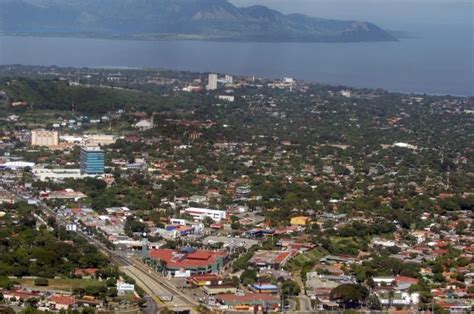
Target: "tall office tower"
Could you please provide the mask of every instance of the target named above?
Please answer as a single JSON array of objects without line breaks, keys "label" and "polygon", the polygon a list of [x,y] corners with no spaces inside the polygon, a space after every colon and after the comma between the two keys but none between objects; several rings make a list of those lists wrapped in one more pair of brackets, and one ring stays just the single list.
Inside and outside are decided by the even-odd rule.
[{"label": "tall office tower", "polygon": [[218,79],[217,74],[209,74],[208,81],[207,89],[210,90],[216,90],[217,88],[217,81]]},{"label": "tall office tower", "polygon": [[59,133],[56,131],[49,131],[42,129],[38,129],[36,130],[32,130],[31,133],[31,144],[32,146],[36,146],[55,147],[59,145]]},{"label": "tall office tower", "polygon": [[98,147],[82,147],[80,154],[80,169],[82,174],[104,174],[105,155],[104,151]]}]

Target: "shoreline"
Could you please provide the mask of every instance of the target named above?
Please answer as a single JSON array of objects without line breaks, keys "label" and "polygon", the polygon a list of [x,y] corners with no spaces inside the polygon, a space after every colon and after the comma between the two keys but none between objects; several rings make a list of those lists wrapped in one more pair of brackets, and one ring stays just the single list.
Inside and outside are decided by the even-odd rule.
[{"label": "shoreline", "polygon": [[[29,67],[46,67],[67,68],[78,69],[80,68],[102,70],[123,70],[154,71],[158,72],[162,71],[177,72],[186,72],[196,74],[206,74],[212,72],[203,72],[188,70],[181,70],[168,68],[146,67],[113,66],[66,66],[31,64],[0,64],[0,67],[22,66]],[[363,87],[351,86],[343,84],[335,84],[318,81],[299,79],[296,77],[292,77],[297,81],[303,82],[309,84],[313,84],[334,87],[339,87],[358,90],[358,89],[381,90],[385,92],[390,93],[406,95],[421,96],[444,97],[469,98],[474,98],[474,95],[461,95],[437,93],[431,93],[411,91],[403,91],[391,90],[375,87]],[[248,74],[224,73],[215,70],[213,73],[222,74],[229,74],[238,77],[250,76]],[[259,78],[270,80],[274,80],[278,79],[277,77],[259,76]]]},{"label": "shoreline", "polygon": [[137,34],[129,36],[116,34],[99,34],[77,33],[33,33],[11,32],[6,32],[0,31],[0,37],[20,37],[43,38],[85,39],[102,40],[132,41],[145,42],[174,41],[200,41],[232,43],[270,43],[281,44],[298,43],[302,44],[306,43],[311,44],[317,43],[324,44],[346,44],[369,43],[391,43],[400,41],[407,38],[401,37],[394,37],[396,40],[391,40],[387,39],[383,40],[361,40],[357,41],[343,40],[306,40],[302,39],[284,40],[261,39],[242,38],[216,37],[202,35],[188,34],[159,34],[147,36],[144,34]]}]

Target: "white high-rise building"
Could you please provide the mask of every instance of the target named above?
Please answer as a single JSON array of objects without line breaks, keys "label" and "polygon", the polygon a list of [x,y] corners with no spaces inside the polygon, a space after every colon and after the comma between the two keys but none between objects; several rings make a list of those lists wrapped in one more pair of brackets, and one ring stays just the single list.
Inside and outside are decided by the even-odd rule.
[{"label": "white high-rise building", "polygon": [[225,75],[224,82],[230,84],[234,83],[233,82],[233,77],[230,75]]},{"label": "white high-rise building", "polygon": [[31,133],[31,144],[32,146],[36,146],[55,147],[59,145],[59,133],[56,131],[49,131],[41,129],[36,129],[38,130],[32,130]]},{"label": "white high-rise building", "polygon": [[208,81],[207,89],[210,90],[216,90],[217,88],[217,84],[218,78],[217,74],[209,74]]}]

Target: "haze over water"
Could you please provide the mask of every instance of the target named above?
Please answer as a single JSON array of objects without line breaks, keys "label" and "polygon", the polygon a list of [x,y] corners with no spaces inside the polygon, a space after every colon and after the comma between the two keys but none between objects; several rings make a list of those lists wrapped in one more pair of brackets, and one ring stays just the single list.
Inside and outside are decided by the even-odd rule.
[{"label": "haze over water", "polygon": [[290,76],[299,79],[359,87],[382,88],[392,91],[415,92],[435,94],[474,95],[474,42],[473,1],[461,2],[445,0],[417,0],[413,2],[389,0],[332,0],[293,0],[291,6],[284,0],[234,0],[235,5],[247,5],[262,3],[287,13],[300,12],[320,17],[365,20],[375,23],[385,29],[403,31],[410,35],[397,42],[350,43],[256,43],[193,41],[128,41],[93,39],[66,38],[14,37],[0,36],[0,64],[55,65],[64,66],[109,67],[148,67],[207,72],[215,72],[274,77]]}]

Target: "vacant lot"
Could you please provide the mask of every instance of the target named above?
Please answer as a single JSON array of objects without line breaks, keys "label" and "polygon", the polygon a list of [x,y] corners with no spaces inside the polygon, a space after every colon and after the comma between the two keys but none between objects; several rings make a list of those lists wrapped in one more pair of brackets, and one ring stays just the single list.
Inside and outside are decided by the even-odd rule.
[{"label": "vacant lot", "polygon": [[[72,290],[76,288],[84,288],[88,286],[99,285],[105,285],[105,283],[95,279],[48,279],[49,284],[48,284],[47,288],[54,290],[62,290],[67,291]],[[32,288],[41,288],[34,285],[34,279],[28,278],[17,279],[22,286]]]}]

